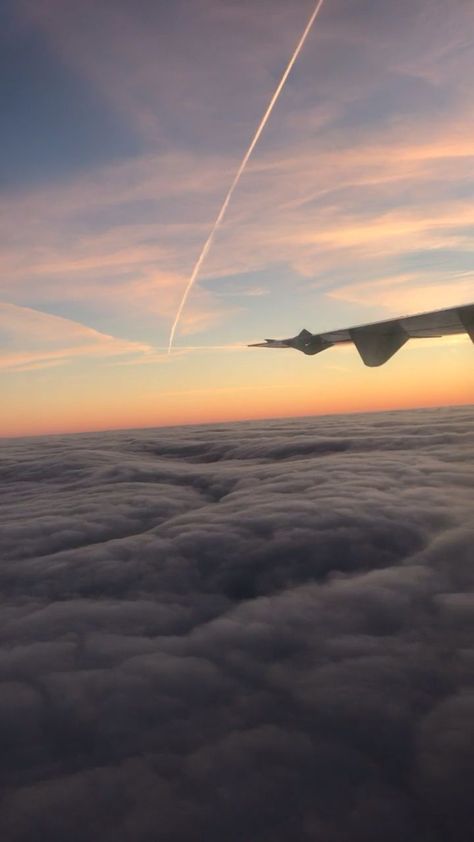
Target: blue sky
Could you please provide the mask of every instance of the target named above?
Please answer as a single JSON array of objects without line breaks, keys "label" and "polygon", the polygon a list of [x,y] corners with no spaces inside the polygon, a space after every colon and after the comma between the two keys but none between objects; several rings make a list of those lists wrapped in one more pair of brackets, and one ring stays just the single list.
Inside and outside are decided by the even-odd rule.
[{"label": "blue sky", "polygon": [[[4,3],[7,23],[2,33],[1,92],[7,119],[4,133],[2,238],[1,329],[6,350],[0,361],[11,391],[18,395],[48,375],[44,390],[64,390],[64,378],[74,378],[79,360],[94,381],[99,366],[143,362],[159,393],[164,386],[162,353],[182,292],[235,171],[312,10],[310,2],[203,0],[196,2],[73,2],[66,0]],[[370,0],[327,0],[257,147],[185,309],[177,337],[177,346],[239,346],[265,335],[288,335],[304,326],[315,331],[473,300],[473,132],[474,9],[466,0],[422,0],[381,3]],[[196,364],[188,353],[175,358],[175,376],[189,389]],[[467,366],[469,345],[453,339],[460,365]],[[229,349],[228,363],[234,371],[242,366],[243,355]],[[222,373],[213,381],[214,364],[209,366],[210,387],[222,388]],[[290,376],[287,358],[278,363],[283,377]]]}]

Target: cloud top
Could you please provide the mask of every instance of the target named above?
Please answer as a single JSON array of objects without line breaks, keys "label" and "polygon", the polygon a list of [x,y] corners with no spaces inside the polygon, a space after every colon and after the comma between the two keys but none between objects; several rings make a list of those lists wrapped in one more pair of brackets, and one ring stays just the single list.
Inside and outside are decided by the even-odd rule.
[{"label": "cloud top", "polygon": [[460,842],[468,837],[473,816],[470,792],[473,768],[472,522],[472,409],[452,409],[5,441],[0,464],[2,483],[0,678],[2,803],[0,829],[6,842],[29,842],[33,839],[180,840],[390,840]]}]

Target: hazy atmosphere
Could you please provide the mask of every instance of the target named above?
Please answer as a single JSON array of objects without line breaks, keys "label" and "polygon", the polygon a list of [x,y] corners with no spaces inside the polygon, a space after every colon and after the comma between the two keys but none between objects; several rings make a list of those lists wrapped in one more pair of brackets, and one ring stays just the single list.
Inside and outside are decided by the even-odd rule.
[{"label": "hazy atmosphere", "polygon": [[161,425],[403,407],[467,404],[473,396],[472,345],[467,336],[412,342],[389,364],[389,375],[365,371],[353,349],[334,350],[312,361],[290,353],[268,356],[243,346],[267,336],[291,336],[304,327],[314,332],[473,301],[474,5],[466,0],[326,0],[244,174],[183,313],[171,358],[165,354],[171,325],[193,267],[238,166],[315,5],[311,0],[134,0],[4,0],[0,86],[8,116],[3,127],[0,317],[1,436]]},{"label": "hazy atmosphere", "polygon": [[473,681],[472,568],[472,407],[46,438],[5,442],[1,453],[2,523],[0,699],[2,748],[0,762],[4,794],[0,816],[0,836],[6,842],[117,840],[175,842],[238,840],[344,842],[466,842],[472,827],[474,688]]}]

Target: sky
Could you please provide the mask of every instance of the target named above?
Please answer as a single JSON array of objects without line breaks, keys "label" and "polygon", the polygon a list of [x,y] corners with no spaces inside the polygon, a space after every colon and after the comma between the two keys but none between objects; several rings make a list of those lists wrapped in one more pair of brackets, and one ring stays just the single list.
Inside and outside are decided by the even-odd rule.
[{"label": "sky", "polygon": [[401,842],[465,842],[472,837],[474,753],[473,547],[472,490],[473,407],[460,407],[299,419],[5,440],[0,451],[0,589],[2,597],[0,624],[0,836],[3,842],[91,842],[223,842]]},{"label": "sky", "polygon": [[0,434],[5,436],[469,403],[474,393],[472,346],[467,336],[412,342],[382,369],[365,369],[353,347],[338,348],[311,359],[292,352],[262,352],[245,346],[264,337],[289,337],[305,327],[314,332],[473,301],[474,155],[474,9],[470,0],[399,0],[326,0],[235,194],[180,321],[173,354],[166,354],[170,329],[192,269],[244,153],[315,4],[306,0],[203,0],[167,2],[116,0],[3,0],[0,86],[5,120],[1,174],[0,387],[3,395]]}]

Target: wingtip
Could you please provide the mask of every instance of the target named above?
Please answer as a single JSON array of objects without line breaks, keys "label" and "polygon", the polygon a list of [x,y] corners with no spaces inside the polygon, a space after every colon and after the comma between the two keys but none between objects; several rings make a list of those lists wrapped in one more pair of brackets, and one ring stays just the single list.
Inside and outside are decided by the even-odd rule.
[{"label": "wingtip", "polygon": [[285,348],[289,346],[286,340],[265,339],[265,341],[258,343],[253,343],[247,346],[249,347],[253,347],[274,348]]}]

